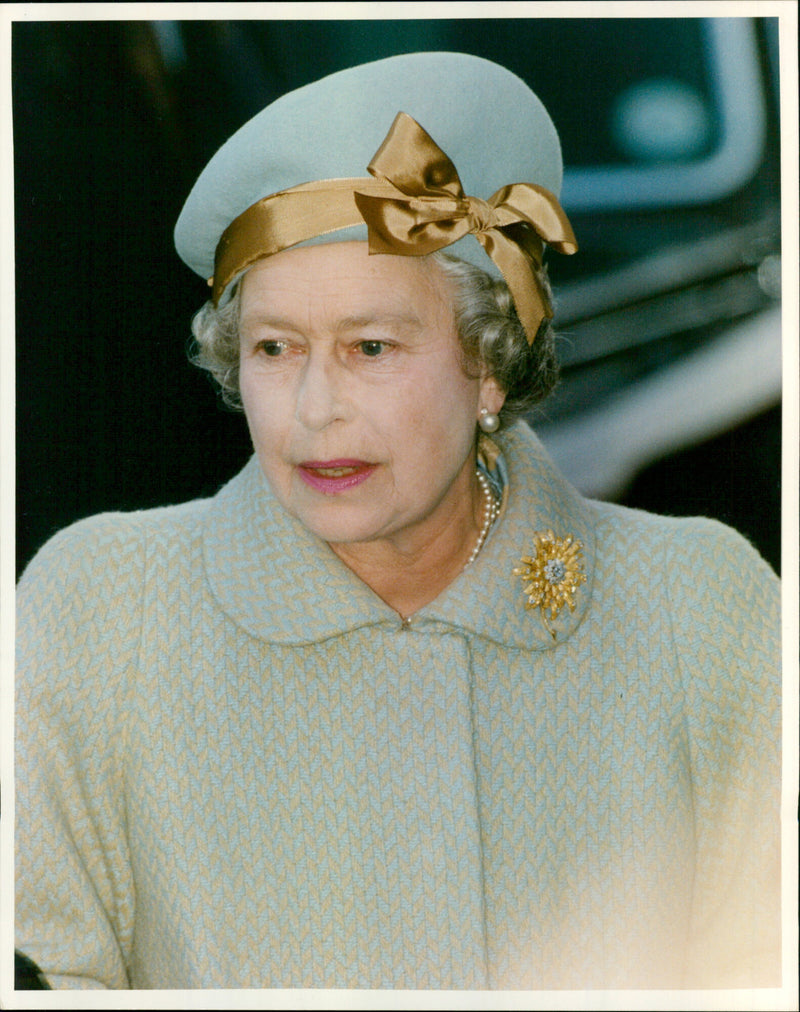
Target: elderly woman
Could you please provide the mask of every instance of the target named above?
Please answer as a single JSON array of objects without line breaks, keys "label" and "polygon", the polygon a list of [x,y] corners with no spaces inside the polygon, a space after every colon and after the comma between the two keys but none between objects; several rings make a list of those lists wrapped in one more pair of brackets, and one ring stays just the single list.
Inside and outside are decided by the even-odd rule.
[{"label": "elderly woman", "polygon": [[212,283],[212,299],[194,321],[199,360],[244,410],[256,454],[213,499],[150,511],[92,517],[57,535],[29,566],[20,586],[17,947],[38,964],[52,987],[163,988],[245,987],[547,988],[775,986],[779,984],[779,753],[778,594],[775,577],[740,536],[713,521],[664,519],[582,499],[561,477],[520,415],[552,388],[556,369],[541,243],[572,253],[575,239],[556,197],[562,172],[557,135],[540,102],[519,79],[485,60],[442,53],[409,55],[354,68],[283,97],[242,128],[210,162],[187,201],[175,234],[182,257]]}]

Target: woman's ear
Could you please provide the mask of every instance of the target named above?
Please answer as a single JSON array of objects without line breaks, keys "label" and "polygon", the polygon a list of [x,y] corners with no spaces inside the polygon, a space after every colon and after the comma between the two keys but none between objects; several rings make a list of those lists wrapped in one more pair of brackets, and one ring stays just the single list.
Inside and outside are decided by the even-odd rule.
[{"label": "woman's ear", "polygon": [[491,414],[498,415],[504,403],[506,395],[504,391],[493,376],[488,376],[480,381],[479,404],[479,409],[485,409]]}]

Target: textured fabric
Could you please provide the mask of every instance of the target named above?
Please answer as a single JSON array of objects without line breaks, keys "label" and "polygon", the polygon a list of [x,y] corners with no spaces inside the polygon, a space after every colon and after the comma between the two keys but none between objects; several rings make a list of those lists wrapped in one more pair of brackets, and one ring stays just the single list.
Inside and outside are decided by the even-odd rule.
[{"label": "textured fabric", "polygon": [[[17,836],[17,948],[38,962],[54,986],[166,988],[232,987],[563,988],[779,985],[779,699],[777,579],[741,536],[713,521],[668,519],[583,500],[559,476],[530,431],[519,425],[498,438],[509,483],[507,506],[474,564],[404,629],[399,617],[275,503],[254,460],[214,498],[165,509],[90,518],[57,535],[28,567],[19,589]],[[548,634],[537,612],[526,610],[515,567],[536,530],[582,538],[588,580]]]}]

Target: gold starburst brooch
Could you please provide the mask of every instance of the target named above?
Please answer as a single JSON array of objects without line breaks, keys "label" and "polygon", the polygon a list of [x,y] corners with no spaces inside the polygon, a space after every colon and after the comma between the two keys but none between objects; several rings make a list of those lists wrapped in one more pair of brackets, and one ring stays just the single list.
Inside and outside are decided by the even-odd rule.
[{"label": "gold starburst brooch", "polygon": [[580,585],[587,580],[583,572],[582,543],[571,536],[557,538],[551,530],[534,534],[534,553],[530,556],[522,556],[521,564],[512,571],[523,579],[523,590],[526,597],[525,608],[539,608],[544,625],[554,639],[556,635],[547,619],[554,619],[565,605],[572,611],[575,607],[574,595]]}]

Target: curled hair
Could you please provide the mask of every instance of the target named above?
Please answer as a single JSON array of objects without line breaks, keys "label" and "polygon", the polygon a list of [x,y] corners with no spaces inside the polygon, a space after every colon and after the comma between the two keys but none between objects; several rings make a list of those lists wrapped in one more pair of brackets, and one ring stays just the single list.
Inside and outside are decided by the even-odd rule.
[{"label": "curled hair", "polygon": [[[547,317],[541,323],[534,342],[530,345],[518,316],[506,283],[478,267],[440,251],[430,255],[445,275],[455,281],[455,307],[456,327],[468,371],[484,372],[494,378],[505,394],[505,401],[499,416],[502,428],[529,411],[552,392],[558,380],[558,365],[555,348],[555,332]],[[550,289],[545,270],[541,270],[540,279],[549,297]]]},{"label": "curled hair", "polygon": [[[529,345],[505,282],[473,265],[438,251],[430,257],[445,276],[453,282],[456,327],[462,349],[464,369],[471,375],[485,374],[493,376],[507,397],[500,413],[501,428],[527,413],[550,393],[557,383],[558,369],[555,351],[555,334],[549,320],[543,320],[533,345]],[[237,410],[243,409],[239,387],[239,333],[240,284],[237,284],[228,303],[217,309],[209,301],[196,314],[191,325],[196,345],[190,359],[198,366],[208,371],[219,386],[224,403]],[[542,282],[549,291],[546,276],[542,271]]]},{"label": "curled hair", "polygon": [[192,329],[195,345],[190,357],[192,363],[209,372],[219,387],[224,403],[235,410],[243,410],[239,386],[240,354],[239,332],[240,283],[236,283],[229,301],[217,309],[211,301],[206,302],[192,319]]}]

